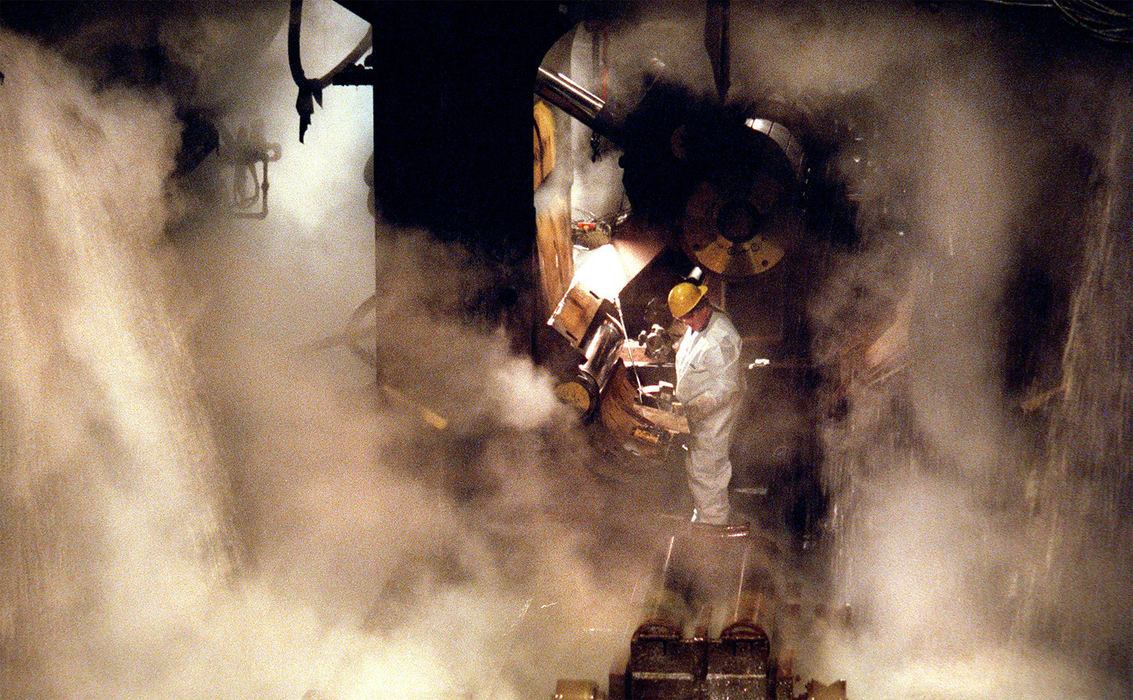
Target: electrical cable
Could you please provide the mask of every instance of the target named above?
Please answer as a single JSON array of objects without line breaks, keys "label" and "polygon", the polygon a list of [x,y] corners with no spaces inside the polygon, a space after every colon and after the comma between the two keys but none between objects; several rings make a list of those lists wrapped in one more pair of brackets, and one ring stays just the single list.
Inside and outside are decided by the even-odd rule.
[{"label": "electrical cable", "polygon": [[[1084,2],[1071,2],[1067,0],[1053,0],[1055,6],[1069,23],[1104,41],[1115,43],[1133,43],[1133,15],[1113,11],[1113,8],[1105,8],[1105,12],[1093,7],[1083,8]],[[1120,23],[1114,20],[1125,20]]]},{"label": "electrical cable", "polygon": [[1133,3],[1128,0],[982,0],[982,2],[1001,6],[1055,9],[1066,22],[1082,30],[1103,41],[1126,44],[1133,43]]},{"label": "electrical cable", "polygon": [[[619,297],[615,295],[614,300],[614,304],[619,318],[615,320],[623,334],[623,336],[627,341],[629,338]],[[631,356],[628,361],[633,371],[636,384],[639,403],[644,403],[644,391],[636,364]]]},{"label": "electrical cable", "polygon": [[1126,0],[1050,0],[1051,4],[1067,22],[1089,33],[1098,39],[1114,43],[1133,43],[1133,3]]},{"label": "electrical cable", "polygon": [[1008,6],[1042,8],[1048,8],[1052,7],[1050,0],[982,0],[987,3]]},{"label": "electrical cable", "polygon": [[363,338],[373,337],[376,332],[376,321],[374,327],[370,328],[362,325],[363,321],[370,312],[376,312],[379,293],[375,292],[362,302],[351,314],[342,337],[349,350],[357,357],[365,363],[376,368],[378,364],[376,347],[372,352],[360,343]]},{"label": "electrical cable", "polygon": [[[234,163],[234,175],[233,188],[234,202],[237,209],[244,209],[254,205],[259,198],[261,186],[258,174],[255,167],[259,161],[254,161],[250,163]],[[237,174],[242,171],[247,171],[246,177],[240,179]],[[249,178],[252,184],[251,188],[246,187]]]}]

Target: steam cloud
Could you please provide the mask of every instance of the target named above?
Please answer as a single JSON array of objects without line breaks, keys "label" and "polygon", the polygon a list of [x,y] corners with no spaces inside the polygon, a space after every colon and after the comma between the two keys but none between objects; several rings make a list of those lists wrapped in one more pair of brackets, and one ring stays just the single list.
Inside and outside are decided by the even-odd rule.
[{"label": "steam cloud", "polygon": [[[1127,314],[1097,300],[1124,280],[1125,256],[1112,248],[1089,259],[1104,281],[1082,277],[1084,250],[1129,237],[1114,211],[1127,211],[1128,148],[1119,135],[1128,128],[1128,94],[1117,87],[1129,63],[1097,46],[1005,20],[1035,17],[1028,10],[817,2],[732,4],[732,99],[778,108],[820,136],[841,141],[828,175],[844,180],[856,201],[860,242],[853,251],[837,252],[819,288],[809,290],[814,358],[847,381],[849,414],[823,422],[823,478],[830,493],[828,591],[817,593],[831,609],[848,603],[854,619],[851,631],[825,628],[829,621],[818,619],[798,658],[816,678],[848,677],[851,696],[872,698],[1119,697],[1128,694],[1130,576],[1121,544],[1129,503],[1099,493],[1128,493],[1123,448],[1112,447],[1128,414],[1122,395],[1128,364],[1102,318],[1123,329]],[[607,67],[626,95],[640,89],[644,52],[666,64],[666,75],[706,94],[712,90],[711,71],[701,48],[704,14],[686,5],[646,8],[610,38]],[[1022,410],[1020,404],[1082,370],[1090,367],[1082,396]],[[1019,296],[1037,277],[1064,300],[1035,312]],[[1010,365],[1026,355],[1032,384],[1009,386]],[[1093,351],[1065,327],[1076,322],[1090,325]],[[1091,454],[1086,465],[1067,464],[1068,443]],[[1072,435],[1071,422],[1090,436],[1092,449]],[[1103,419],[1096,405],[1122,406]],[[1111,183],[1103,197],[1096,188],[1099,177]]]},{"label": "steam cloud", "polygon": [[[461,309],[491,275],[465,254],[416,232],[381,231],[376,249],[364,203],[358,135],[333,131],[332,104],[318,114],[308,140],[331,140],[301,184],[287,174],[308,147],[285,141],[272,228],[200,216],[192,196],[167,182],[180,132],[170,100],[157,93],[119,88],[99,91],[63,60],[14,36],[0,35],[0,174],[5,204],[0,253],[0,427],[3,533],[0,626],[5,696],[522,697],[547,694],[555,676],[602,678],[636,619],[631,592],[644,571],[640,550],[608,533],[633,523],[585,468],[592,457],[551,398],[545,375],[508,352],[506,338],[467,319]],[[1049,446],[1021,428],[1002,390],[1001,303],[1010,267],[1033,231],[1027,215],[1051,213],[1038,182],[1073,176],[1066,168],[1045,172],[1059,143],[1105,144],[1111,123],[1088,115],[1111,113],[1113,64],[1067,53],[1042,59],[989,30],[996,22],[913,10],[760,4],[734,7],[734,76],[739,94],[794,103],[814,115],[850,122],[861,99],[873,107],[876,132],[864,152],[878,167],[856,170],[849,150],[837,166],[862,196],[859,223],[874,222],[895,202],[909,205],[907,242],[869,228],[861,249],[844,256],[814,298],[815,356],[826,360],[863,312],[907,309],[909,365],[896,383],[856,385],[846,420],[826,426],[824,475],[834,495],[830,603],[852,602],[857,633],[813,631],[816,677],[848,677],[854,697],[1122,696],[1120,681],[1095,672],[1101,655],[1128,650],[1128,568],[1112,550],[1075,541],[1054,567],[1068,573],[1071,554],[1084,556],[1080,578],[1067,574],[1046,588],[1033,582],[1049,540],[1034,537],[1035,504],[1075,517],[1075,489],[1036,494]],[[655,46],[672,73],[699,87],[712,84],[694,12],[649,15],[614,36],[615,82],[635,83],[641,62],[618,69],[619,47]],[[313,350],[372,288],[371,259],[379,259],[379,380],[398,390],[374,403],[369,372],[341,350]],[[256,104],[243,104],[222,80],[199,87],[228,116],[270,115],[269,135],[295,127],[282,64],[240,70],[259,90]],[[359,196],[301,206],[327,179],[356,171]],[[1075,233],[1094,202],[1071,201],[1055,235]],[[221,37],[224,22],[168,36]],[[450,419],[444,432],[423,421],[422,406]],[[1038,91],[1012,87],[1017,74],[1040,79]],[[1092,533],[1086,526],[1053,524],[1049,532]],[[1040,617],[1061,634],[1035,634]],[[1075,650],[1091,628],[1104,634]],[[1035,60],[1032,75],[1010,59]],[[358,168],[339,167],[346,152]]]},{"label": "steam cloud", "polygon": [[[369,95],[330,94],[303,147],[282,136],[284,157],[272,170],[273,214],[265,223],[238,222],[201,209],[198,192],[169,179],[180,134],[173,101],[157,89],[95,88],[82,72],[46,50],[5,33],[0,48],[6,80],[2,102],[4,191],[2,380],[3,528],[4,695],[123,697],[526,697],[548,693],[557,675],[602,677],[635,617],[632,601],[608,592],[632,590],[642,573],[638,550],[609,535],[631,516],[611,511],[585,465],[591,456],[541,371],[510,353],[507,338],[467,316],[467,305],[494,276],[484,265],[420,232],[380,231],[378,252],[361,173],[369,151]],[[265,134],[284,134],[295,126],[279,35],[261,63],[240,65],[256,104],[241,103],[211,81],[219,92],[196,95],[232,121],[266,114]],[[340,334],[352,309],[374,289],[374,255],[380,256],[378,380],[393,391],[375,391],[373,371],[325,338]],[[197,37],[170,48],[187,54],[228,45],[225,20],[206,16],[168,35]],[[350,34],[309,3],[307,29]],[[446,430],[429,425],[424,408],[448,419]]]}]

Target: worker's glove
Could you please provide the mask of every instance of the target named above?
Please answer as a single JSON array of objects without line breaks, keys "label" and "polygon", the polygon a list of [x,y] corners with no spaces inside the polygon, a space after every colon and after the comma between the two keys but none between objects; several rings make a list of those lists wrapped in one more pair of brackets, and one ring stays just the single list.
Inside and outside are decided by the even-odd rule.
[{"label": "worker's glove", "polygon": [[722,407],[729,398],[729,394],[724,394],[714,391],[710,392],[704,392],[690,401],[684,404],[685,415],[688,420],[693,421],[698,421],[704,419]]},{"label": "worker's glove", "polygon": [[709,412],[711,407],[707,396],[703,395],[683,404],[684,414],[689,421],[698,421],[705,417]]}]

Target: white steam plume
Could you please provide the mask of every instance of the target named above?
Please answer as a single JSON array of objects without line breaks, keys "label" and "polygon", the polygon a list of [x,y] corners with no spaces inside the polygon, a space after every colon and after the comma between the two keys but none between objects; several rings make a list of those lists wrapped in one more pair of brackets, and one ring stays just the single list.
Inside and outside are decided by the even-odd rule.
[{"label": "white steam plume", "polygon": [[62,62],[7,34],[0,37],[5,72],[2,151],[5,210],[3,225],[3,342],[0,346],[3,396],[4,605],[10,639],[30,669],[5,673],[16,693],[132,693],[134,684],[163,671],[167,662],[150,654],[159,645],[175,651],[229,568],[222,504],[227,487],[215,455],[208,424],[193,391],[193,370],[178,324],[167,308],[157,241],[165,215],[164,179],[178,144],[168,101],[111,91],[95,95]]},{"label": "white steam plume", "polygon": [[[180,128],[168,99],[121,89],[96,94],[65,63],[13,36],[2,36],[3,186],[10,204],[3,223],[3,416],[4,610],[4,695],[116,697],[527,697],[548,694],[557,676],[602,677],[636,619],[632,601],[621,595],[642,579],[639,545],[615,535],[627,522],[584,469],[591,455],[539,370],[509,353],[507,340],[466,319],[459,301],[480,290],[488,274],[467,255],[421,234],[384,231],[382,253],[398,274],[382,287],[378,352],[382,381],[397,387],[403,398],[371,392],[372,373],[344,351],[311,349],[336,331],[372,284],[373,220],[367,218],[361,174],[367,125],[327,106],[307,137],[343,139],[326,153],[286,143],[272,183],[303,182],[262,225],[203,215],[167,181]],[[356,177],[358,196],[302,208],[306,193],[325,192]],[[260,96],[277,94],[279,70],[247,71],[262,78]],[[450,420],[443,432],[422,419],[422,404]],[[290,102],[267,116],[294,127]],[[349,137],[333,130],[335,117],[348,119]]]},{"label": "white steam plume", "polygon": [[[1122,558],[1100,546],[1088,555],[1085,571],[1110,570],[1120,583],[1089,585],[1091,573],[1063,586],[1064,602],[1045,601],[1045,614],[1069,631],[1061,640],[1020,638],[1014,620],[1023,605],[1019,577],[1046,556],[1031,544],[1028,472],[1051,446],[1025,433],[1004,389],[1005,321],[1010,321],[1006,285],[1025,243],[1036,240],[1066,252],[1059,237],[1091,235],[1089,191],[1079,195],[1087,204],[1068,221],[1035,220],[1045,215],[1041,192],[1091,186],[1049,155],[1069,142],[1094,152],[1106,148],[1111,82],[1124,79],[1129,64],[1068,42],[1045,53],[1036,49],[1047,37],[1033,37],[1006,19],[1011,11],[1033,17],[1034,9],[882,4],[878,3],[761,3],[731,4],[733,100],[787,105],[810,127],[842,126],[864,143],[845,144],[831,168],[858,198],[857,225],[863,240],[855,251],[836,254],[820,289],[809,290],[816,359],[829,363],[856,342],[866,346],[886,329],[879,319],[905,319],[892,335],[899,371],[886,382],[851,384],[847,417],[823,425],[823,477],[832,490],[829,539],[836,549],[830,565],[831,604],[852,603],[856,636],[815,630],[800,669],[821,678],[848,677],[851,696],[877,698],[1097,697],[1123,692],[1091,664],[1111,645],[1128,650],[1128,638],[1089,639],[1082,621],[1112,610],[1115,590],[1129,590]],[[670,5],[643,9],[640,23],[616,33],[610,66],[624,71],[610,79],[637,88],[643,51],[652,50],[672,67],[667,75],[706,95],[713,89],[702,45],[703,14]],[[1069,489],[1042,504],[1062,512],[1077,509]],[[1109,454],[1102,484],[1124,473],[1118,454]],[[902,219],[901,231],[877,223],[894,214]]]}]

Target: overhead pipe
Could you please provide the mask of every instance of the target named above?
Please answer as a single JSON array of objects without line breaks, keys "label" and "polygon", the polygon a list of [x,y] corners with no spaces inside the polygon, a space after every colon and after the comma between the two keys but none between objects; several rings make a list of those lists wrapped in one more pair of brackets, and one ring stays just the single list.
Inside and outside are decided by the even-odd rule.
[{"label": "overhead pipe", "polygon": [[372,47],[372,26],[366,33],[353,50],[346,55],[337,65],[320,78],[312,79],[306,77],[302,62],[300,46],[300,36],[303,0],[291,0],[289,13],[288,40],[288,63],[292,78],[299,89],[296,104],[296,109],[300,117],[299,141],[303,142],[305,133],[310,124],[315,102],[322,106],[322,90],[329,85],[374,85],[374,69],[354,64]]},{"label": "overhead pipe", "polygon": [[622,124],[606,107],[606,102],[561,73],[552,73],[541,67],[537,72],[534,93],[616,144],[622,145]]}]

